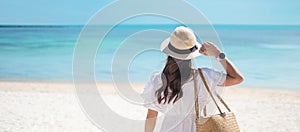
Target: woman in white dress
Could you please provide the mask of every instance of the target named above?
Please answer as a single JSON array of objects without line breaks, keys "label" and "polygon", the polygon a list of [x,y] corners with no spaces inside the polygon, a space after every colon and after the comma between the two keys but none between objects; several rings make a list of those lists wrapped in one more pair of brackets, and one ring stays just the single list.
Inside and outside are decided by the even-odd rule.
[{"label": "woman in white dress", "polygon": [[159,131],[164,132],[195,132],[196,130],[194,104],[194,83],[193,79],[197,79],[198,99],[201,111],[204,105],[208,104],[209,100],[209,96],[204,86],[198,73],[192,67],[191,59],[195,58],[201,55],[216,57],[226,71],[225,73],[208,68],[201,68],[203,74],[212,92],[216,92],[216,86],[230,86],[238,84],[243,81],[243,77],[237,69],[220,50],[220,49],[210,42],[206,42],[201,45],[198,42],[192,30],[185,27],[181,26],[176,28],[169,38],[164,41],[161,46],[161,51],[168,55],[167,61],[163,70],[164,71],[153,73],[150,78],[150,79],[147,83],[142,94],[145,103],[144,105],[148,110],[145,125],[145,132],[153,132],[156,125],[156,123],[158,112],[164,113],[164,117],[163,121],[160,125]]}]

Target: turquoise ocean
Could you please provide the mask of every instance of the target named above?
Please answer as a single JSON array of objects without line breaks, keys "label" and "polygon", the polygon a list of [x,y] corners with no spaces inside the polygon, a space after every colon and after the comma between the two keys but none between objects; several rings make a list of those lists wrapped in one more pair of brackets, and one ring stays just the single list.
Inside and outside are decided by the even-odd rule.
[{"label": "turquoise ocean", "polygon": [[[300,26],[240,25],[215,25],[214,27],[218,34],[223,46],[223,49],[229,58],[238,68],[245,77],[245,81],[239,85],[247,87],[300,90]],[[83,26],[24,26],[2,25],[0,28],[0,80],[4,81],[72,81],[72,62],[75,44]],[[132,33],[144,29],[143,25],[120,26],[117,32],[111,32],[110,36],[105,39],[104,45],[99,50],[95,62],[95,74],[98,81],[111,81],[111,62],[117,48],[122,40]],[[131,81],[143,82],[147,81],[151,72],[161,69],[164,63],[166,56],[159,52],[145,52],[143,55],[137,56],[130,66],[128,75]],[[171,32],[175,26],[157,25],[151,28],[159,29],[163,29]],[[146,38],[140,38],[150,40],[155,38],[150,37]],[[131,50],[120,51],[126,54]]]}]

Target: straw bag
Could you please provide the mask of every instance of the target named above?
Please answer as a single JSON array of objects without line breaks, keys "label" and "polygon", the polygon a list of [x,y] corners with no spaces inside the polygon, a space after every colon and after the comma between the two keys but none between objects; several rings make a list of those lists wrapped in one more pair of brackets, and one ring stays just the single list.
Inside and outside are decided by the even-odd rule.
[{"label": "straw bag", "polygon": [[[197,132],[240,132],[239,127],[234,114],[229,108],[221,97],[217,94],[218,99],[219,99],[224,106],[225,106],[228,111],[229,112],[222,112],[216,101],[209,88],[206,82],[202,72],[200,68],[198,70],[202,80],[210,96],[216,105],[220,113],[221,114],[217,114],[210,117],[204,118],[200,118],[205,120],[207,120],[203,123],[200,122],[199,111],[199,105],[198,100],[196,78],[195,80],[196,73],[196,69],[194,72],[194,83],[195,101],[196,121],[196,128]],[[204,108],[204,114],[206,117],[206,105]]]}]

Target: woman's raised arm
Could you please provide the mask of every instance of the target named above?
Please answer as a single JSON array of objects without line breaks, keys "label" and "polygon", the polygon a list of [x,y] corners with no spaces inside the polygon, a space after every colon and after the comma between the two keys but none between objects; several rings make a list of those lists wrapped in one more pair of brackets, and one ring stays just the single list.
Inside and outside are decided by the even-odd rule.
[{"label": "woman's raised arm", "polygon": [[[224,59],[219,59],[219,61],[222,65],[226,71],[227,73],[226,79],[223,85],[221,86],[230,86],[235,85],[241,83],[244,79],[240,72],[238,70],[229,59],[228,60],[226,56]],[[216,47],[213,43],[209,42],[205,42],[200,49],[200,51],[203,55],[208,56],[213,56],[217,58],[218,58],[221,52],[218,47]]]}]

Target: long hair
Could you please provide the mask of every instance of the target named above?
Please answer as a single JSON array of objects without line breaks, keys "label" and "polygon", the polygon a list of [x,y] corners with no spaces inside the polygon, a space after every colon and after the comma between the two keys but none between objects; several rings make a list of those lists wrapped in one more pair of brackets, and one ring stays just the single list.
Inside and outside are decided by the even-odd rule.
[{"label": "long hair", "polygon": [[159,103],[169,103],[173,100],[173,104],[174,103],[179,99],[181,98],[183,94],[181,88],[184,83],[190,78],[192,71],[191,64],[191,60],[182,60],[176,59],[170,56],[168,56],[167,61],[162,73],[161,78],[163,83],[162,87],[157,90],[156,92],[156,96]]}]

